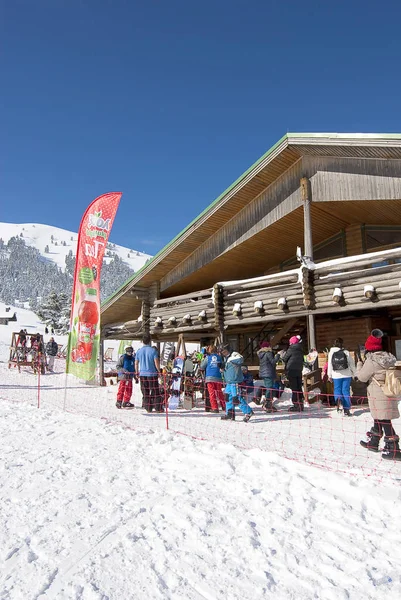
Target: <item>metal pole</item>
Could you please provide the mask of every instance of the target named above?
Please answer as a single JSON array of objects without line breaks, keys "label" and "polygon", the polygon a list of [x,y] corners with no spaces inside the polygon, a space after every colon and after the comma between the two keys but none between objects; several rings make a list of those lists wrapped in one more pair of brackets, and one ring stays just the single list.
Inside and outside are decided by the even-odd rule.
[{"label": "metal pole", "polygon": [[99,384],[100,386],[104,386],[106,385],[104,375],[104,340],[102,332],[100,336],[99,351]]},{"label": "metal pole", "polygon": [[[304,256],[313,261],[313,242],[312,235],[311,212],[311,206],[312,198],[310,182],[307,177],[302,177],[300,182],[301,188],[301,196],[303,201],[304,223]],[[315,319],[314,314],[309,314],[307,318],[307,325],[309,349],[316,349],[316,342]]]}]

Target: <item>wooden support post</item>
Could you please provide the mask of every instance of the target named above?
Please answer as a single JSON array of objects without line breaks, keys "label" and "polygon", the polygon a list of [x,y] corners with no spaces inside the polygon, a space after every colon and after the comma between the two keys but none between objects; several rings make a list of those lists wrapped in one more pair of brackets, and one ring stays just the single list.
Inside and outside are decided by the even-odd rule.
[{"label": "wooden support post", "polygon": [[[304,216],[304,256],[313,261],[313,242],[311,218],[311,207],[312,197],[310,181],[307,177],[302,177],[300,181],[301,190],[301,194],[303,202]],[[309,314],[307,318],[307,325],[309,349],[316,348],[315,318],[313,314]]]},{"label": "wooden support post", "polygon": [[293,318],[286,322],[284,326],[270,339],[270,343],[272,347],[273,347],[280,343],[283,337],[293,328],[296,323],[298,319],[297,318]]},{"label": "wooden support post", "polygon": [[224,341],[224,299],[223,288],[216,283],[213,288],[214,306],[214,327],[218,333],[216,337],[219,339],[219,343],[222,344]]}]

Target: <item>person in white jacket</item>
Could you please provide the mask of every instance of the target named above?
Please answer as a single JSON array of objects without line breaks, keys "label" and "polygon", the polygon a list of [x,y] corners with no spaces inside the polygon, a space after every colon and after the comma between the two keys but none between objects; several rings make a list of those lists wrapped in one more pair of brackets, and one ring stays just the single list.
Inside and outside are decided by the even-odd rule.
[{"label": "person in white jacket", "polygon": [[338,411],[343,406],[344,412],[344,416],[351,416],[350,407],[351,409],[350,389],[352,378],[355,377],[356,370],[355,363],[348,350],[343,348],[343,339],[337,338],[329,352],[328,361],[328,368],[327,372],[329,380],[333,382],[334,386],[334,394]]}]

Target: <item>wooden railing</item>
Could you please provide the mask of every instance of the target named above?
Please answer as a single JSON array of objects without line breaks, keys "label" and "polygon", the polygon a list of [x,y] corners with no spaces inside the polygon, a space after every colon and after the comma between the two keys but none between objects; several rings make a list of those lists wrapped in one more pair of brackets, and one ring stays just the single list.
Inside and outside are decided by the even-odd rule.
[{"label": "wooden railing", "polygon": [[163,331],[163,333],[209,329],[215,326],[215,314],[211,288],[179,296],[156,300],[150,307],[150,328],[151,332]]}]

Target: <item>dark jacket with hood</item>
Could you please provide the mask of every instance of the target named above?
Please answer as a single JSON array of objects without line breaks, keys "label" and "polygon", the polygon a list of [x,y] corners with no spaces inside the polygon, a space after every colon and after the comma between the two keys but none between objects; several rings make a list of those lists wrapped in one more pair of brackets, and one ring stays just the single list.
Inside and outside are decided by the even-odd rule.
[{"label": "dark jacket with hood", "polygon": [[268,347],[266,348],[261,348],[257,353],[259,360],[260,364],[259,371],[259,375],[262,379],[269,378],[274,380],[277,378],[276,371],[276,365],[279,359],[280,359],[280,355],[273,356],[272,348]]},{"label": "dark jacket with hood", "polygon": [[285,366],[285,372],[287,376],[294,376],[292,377],[302,376],[302,372],[304,363],[303,347],[301,342],[290,345],[290,346],[283,359]]}]

